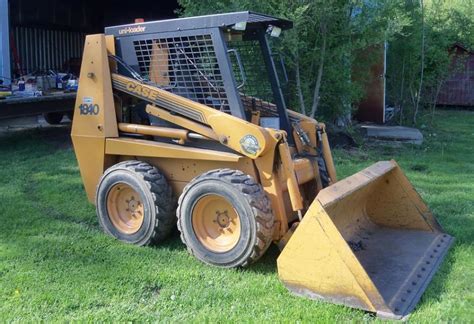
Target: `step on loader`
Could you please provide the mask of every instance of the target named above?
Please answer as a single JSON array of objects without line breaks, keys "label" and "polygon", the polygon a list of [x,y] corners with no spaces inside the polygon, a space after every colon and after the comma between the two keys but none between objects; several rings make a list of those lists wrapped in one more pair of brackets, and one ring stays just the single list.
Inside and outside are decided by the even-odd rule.
[{"label": "step on loader", "polygon": [[258,260],[273,241],[283,250],[277,260],[279,277],[285,286],[296,294],[362,309],[388,318],[403,318],[412,311],[443,259],[454,238],[445,233],[394,160],[380,162],[343,180],[338,181],[324,124],[286,108],[287,82],[285,67],[279,56],[272,52],[273,39],[293,24],[289,21],[251,12],[237,12],[224,14],[140,23],[106,28],[104,34],[90,35],[86,38],[72,132],[74,147],[88,199],[96,205],[99,222],[105,232],[124,242],[140,245],[162,242],[176,225],[189,252],[202,262],[219,267],[244,267]]}]

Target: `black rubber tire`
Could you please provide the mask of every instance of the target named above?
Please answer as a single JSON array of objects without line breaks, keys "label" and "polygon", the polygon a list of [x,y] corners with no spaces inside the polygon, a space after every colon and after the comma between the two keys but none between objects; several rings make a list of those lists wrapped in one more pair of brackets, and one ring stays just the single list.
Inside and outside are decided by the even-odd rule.
[{"label": "black rubber tire", "polygon": [[72,122],[73,120],[74,114],[74,110],[72,110],[68,112],[67,111],[66,115],[68,119]]},{"label": "black rubber tire", "polygon": [[[270,202],[262,188],[252,177],[240,171],[228,169],[219,169],[206,172],[191,181],[185,188],[179,199],[177,211],[178,223],[178,229],[181,233],[181,239],[190,253],[200,260],[211,265],[230,268],[247,266],[260,258],[268,248],[272,240],[274,225],[274,219]],[[199,199],[208,194],[219,194],[232,204],[239,216],[241,225],[241,234],[236,246],[227,252],[217,253],[208,249],[199,241],[193,229],[192,220],[194,206]]]},{"label": "black rubber tire", "polygon": [[[141,246],[159,242],[165,239],[172,230],[176,224],[176,218],[174,213],[176,205],[176,201],[173,196],[171,188],[166,179],[157,168],[145,162],[132,160],[119,163],[106,170],[101,179],[97,188],[96,199],[96,206],[99,223],[103,230],[108,234],[124,242]],[[138,231],[132,234],[126,234],[120,231],[114,226],[109,217],[107,209],[107,197],[110,189],[117,183],[124,183],[132,187],[140,196],[144,206],[144,218],[143,223]]]},{"label": "black rubber tire", "polygon": [[43,114],[43,116],[46,122],[50,125],[56,125],[60,124],[63,118],[64,113],[60,113],[54,112],[56,113],[47,113]]}]

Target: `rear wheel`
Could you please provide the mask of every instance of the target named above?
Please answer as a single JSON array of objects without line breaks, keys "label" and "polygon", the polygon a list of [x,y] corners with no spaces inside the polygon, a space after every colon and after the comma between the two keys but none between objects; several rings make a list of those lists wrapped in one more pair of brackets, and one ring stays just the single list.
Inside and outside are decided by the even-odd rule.
[{"label": "rear wheel", "polygon": [[260,258],[268,248],[272,240],[274,220],[269,200],[260,185],[251,177],[239,171],[227,169],[221,169],[208,172],[196,178],[186,186],[179,200],[177,212],[178,220],[178,228],[181,233],[181,239],[191,253],[200,260],[206,263],[223,267],[233,267],[246,266]]},{"label": "rear wheel", "polygon": [[44,113],[43,116],[46,122],[51,125],[56,125],[60,124],[63,118],[63,113]]},{"label": "rear wheel", "polygon": [[155,166],[139,161],[125,161],[107,169],[100,181],[97,191],[96,200],[97,212],[100,224],[104,231],[122,241],[138,245],[146,245],[163,240],[169,234],[176,222],[174,211],[175,203],[172,195],[172,191],[165,178]]},{"label": "rear wheel", "polygon": [[72,110],[68,112],[67,111],[66,115],[71,122],[73,121],[74,111],[75,110]]}]

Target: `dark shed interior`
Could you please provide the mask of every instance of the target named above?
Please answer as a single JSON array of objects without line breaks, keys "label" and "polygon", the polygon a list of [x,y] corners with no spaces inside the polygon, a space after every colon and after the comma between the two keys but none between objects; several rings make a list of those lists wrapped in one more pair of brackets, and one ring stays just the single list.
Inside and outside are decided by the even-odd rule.
[{"label": "dark shed interior", "polygon": [[131,1],[117,0],[79,0],[75,1],[49,0],[39,2],[35,0],[9,0],[11,62],[13,77],[29,73],[42,73],[49,70],[78,73],[78,69],[85,35],[93,33],[103,33],[105,27],[124,24],[133,23],[136,18],[142,18],[146,21],[173,18],[177,16],[175,12],[179,7],[176,0],[159,1],[147,0],[135,0]]},{"label": "dark shed interior", "polygon": [[135,18],[143,18],[146,20],[156,20],[176,17],[175,10],[179,8],[176,0],[157,1],[149,0],[105,0],[101,1],[95,0],[79,0],[75,1],[53,0],[48,0],[39,2],[35,0],[16,0],[10,2],[10,23],[12,27],[17,26],[56,29],[94,33],[103,32],[103,27],[129,23],[133,22]]}]

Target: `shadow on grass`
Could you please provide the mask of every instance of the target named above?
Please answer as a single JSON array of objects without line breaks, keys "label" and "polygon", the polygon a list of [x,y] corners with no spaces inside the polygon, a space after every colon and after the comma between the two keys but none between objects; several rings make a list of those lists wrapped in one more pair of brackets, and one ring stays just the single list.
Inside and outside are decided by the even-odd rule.
[{"label": "shadow on grass", "polygon": [[443,217],[443,227],[445,232],[450,235],[455,237],[456,240],[453,247],[458,246],[464,246],[462,245],[470,246],[474,245],[474,237],[473,233],[474,229],[474,218],[472,217],[461,215],[457,215],[454,217]]},{"label": "shadow on grass", "polygon": [[[70,138],[71,124],[63,124],[58,126],[41,127],[12,129],[7,131],[0,132],[0,147],[7,149],[14,149],[18,147],[18,144],[24,145],[33,145],[38,148],[38,139],[49,148],[46,150],[49,152],[61,149],[66,149],[72,147],[71,136]],[[42,150],[37,149],[37,153],[42,154],[45,148],[40,146]]]},{"label": "shadow on grass", "polygon": [[280,253],[278,247],[274,244],[272,244],[264,255],[255,263],[249,266],[248,268],[244,269],[244,271],[248,271],[257,273],[262,274],[273,274],[277,272],[277,266],[276,261]]}]

